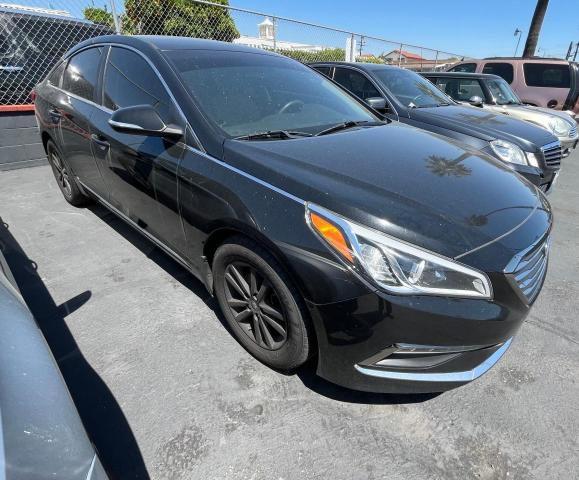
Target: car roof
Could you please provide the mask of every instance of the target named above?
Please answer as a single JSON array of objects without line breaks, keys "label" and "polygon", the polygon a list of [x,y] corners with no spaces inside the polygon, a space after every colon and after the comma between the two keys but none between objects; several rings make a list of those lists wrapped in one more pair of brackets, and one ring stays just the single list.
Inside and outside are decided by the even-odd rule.
[{"label": "car roof", "polygon": [[[386,69],[404,69],[397,66],[390,65],[369,63],[355,62],[333,61],[321,61],[319,62],[312,62],[308,65],[314,66],[315,65],[338,66],[353,66],[360,69],[367,71],[372,71]],[[407,68],[403,70],[408,70]]]},{"label": "car roof", "polygon": [[461,78],[484,79],[499,79],[503,77],[493,74],[474,73],[466,72],[435,72],[420,72],[421,75],[428,77],[433,77],[435,76],[441,78]]},{"label": "car roof", "polygon": [[109,43],[123,44],[137,48],[147,46],[161,51],[176,50],[203,50],[224,51],[254,53],[265,55],[278,56],[282,56],[273,52],[228,42],[219,41],[186,37],[169,36],[135,35],[127,36],[121,35],[106,35],[92,38],[80,43],[69,51],[68,55],[79,49],[89,45]]}]

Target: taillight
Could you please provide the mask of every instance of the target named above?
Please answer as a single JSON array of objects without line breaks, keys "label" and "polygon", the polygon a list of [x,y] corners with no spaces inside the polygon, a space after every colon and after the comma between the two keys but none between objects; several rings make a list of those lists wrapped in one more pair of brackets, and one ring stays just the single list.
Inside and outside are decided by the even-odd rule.
[{"label": "taillight", "polygon": [[35,90],[33,89],[30,93],[31,102],[34,103],[35,103],[35,102],[37,95]]}]

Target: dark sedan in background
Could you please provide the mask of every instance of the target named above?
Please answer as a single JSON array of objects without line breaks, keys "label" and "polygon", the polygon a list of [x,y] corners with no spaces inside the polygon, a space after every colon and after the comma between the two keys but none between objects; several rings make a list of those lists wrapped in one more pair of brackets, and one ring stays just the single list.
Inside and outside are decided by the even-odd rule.
[{"label": "dark sedan in background", "polygon": [[214,293],[232,333],[247,350],[270,367],[292,371],[317,353],[317,371],[324,378],[351,388],[383,392],[427,392],[448,390],[481,376],[502,357],[540,291],[546,274],[552,217],[546,197],[495,158],[429,132],[380,118],[372,109],[314,70],[284,56],[228,43],[172,37],[106,36],[86,41],[73,48],[36,89],[36,112],[43,141],[59,187],[67,201],[78,206],[95,198],[181,263]]},{"label": "dark sedan in background", "polygon": [[575,149],[579,141],[579,136],[576,122],[566,112],[524,104],[504,79],[496,75],[477,73],[449,72],[426,72],[421,74],[452,98],[459,103],[468,104],[478,108],[483,108],[487,111],[511,116],[518,119],[528,121],[548,130],[560,140],[563,151],[563,157],[568,156],[571,149]]},{"label": "dark sedan in background", "polygon": [[367,101],[376,109],[389,118],[426,130],[452,138],[499,159],[546,192],[552,187],[560,167],[562,148],[557,138],[542,128],[506,116],[474,109],[457,103],[415,72],[397,67],[375,64],[337,62],[311,63],[312,67],[329,77],[362,100]]}]

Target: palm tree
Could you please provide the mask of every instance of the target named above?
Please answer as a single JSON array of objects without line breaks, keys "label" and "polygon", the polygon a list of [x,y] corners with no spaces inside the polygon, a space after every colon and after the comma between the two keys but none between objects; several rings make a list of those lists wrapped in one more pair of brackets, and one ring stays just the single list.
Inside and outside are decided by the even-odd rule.
[{"label": "palm tree", "polygon": [[547,8],[549,0],[537,0],[537,5],[534,12],[531,23],[522,58],[534,56],[538,41],[540,32]]},{"label": "palm tree", "polygon": [[429,155],[426,161],[428,169],[434,174],[441,177],[448,176],[463,177],[471,175],[472,171],[469,167],[465,166],[461,162],[470,156],[470,153],[465,152],[455,159],[450,159],[436,155]]}]

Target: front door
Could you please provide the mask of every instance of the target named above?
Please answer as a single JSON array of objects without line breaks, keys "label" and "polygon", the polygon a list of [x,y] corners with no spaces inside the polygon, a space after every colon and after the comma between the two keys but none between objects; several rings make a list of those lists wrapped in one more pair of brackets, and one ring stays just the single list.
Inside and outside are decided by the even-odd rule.
[{"label": "front door", "polygon": [[185,123],[157,74],[145,59],[134,51],[120,47],[111,47],[105,65],[102,86],[102,108],[95,113],[92,119],[92,134],[95,156],[110,189],[109,202],[144,230],[161,241],[177,253],[183,255],[185,247],[184,235],[179,213],[177,198],[177,169],[186,148],[181,140],[119,132],[113,129],[108,122],[113,111],[121,108],[138,105],[152,105],[165,122],[180,125],[185,131]]}]

